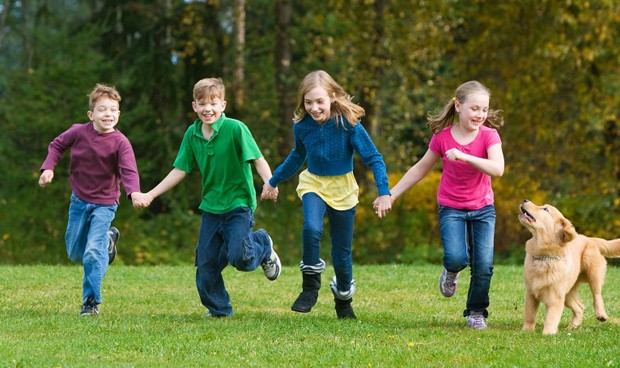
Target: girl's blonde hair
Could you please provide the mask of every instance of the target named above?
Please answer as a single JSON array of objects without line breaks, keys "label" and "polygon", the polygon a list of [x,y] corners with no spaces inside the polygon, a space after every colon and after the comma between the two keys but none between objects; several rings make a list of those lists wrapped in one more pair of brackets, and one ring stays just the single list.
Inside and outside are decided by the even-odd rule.
[{"label": "girl's blonde hair", "polygon": [[343,120],[344,117],[350,125],[356,125],[365,114],[364,108],[352,102],[352,96],[346,93],[342,87],[326,72],[322,70],[317,70],[306,75],[299,86],[296,109],[295,107],[293,121],[296,123],[300,121],[306,116],[307,112],[304,106],[304,95],[317,86],[324,88],[328,94],[331,100],[331,115],[335,116],[336,124],[339,124],[346,128]]},{"label": "girl's blonde hair", "polygon": [[[454,124],[457,114],[455,107],[456,100],[461,104],[465,103],[467,97],[473,94],[480,93],[486,94],[490,97],[491,95],[490,90],[478,81],[469,81],[462,84],[456,89],[455,94],[446,104],[441,112],[437,114],[429,114],[427,124],[432,129],[433,133],[437,133],[449,126]],[[489,109],[484,125],[496,129],[498,129],[503,126],[504,122],[501,110],[493,110]]]},{"label": "girl's blonde hair", "polygon": [[93,111],[97,102],[100,97],[106,97],[112,100],[117,101],[120,105],[121,97],[119,93],[114,86],[109,86],[99,83],[98,82],[94,88],[88,96],[89,98],[89,111]]}]

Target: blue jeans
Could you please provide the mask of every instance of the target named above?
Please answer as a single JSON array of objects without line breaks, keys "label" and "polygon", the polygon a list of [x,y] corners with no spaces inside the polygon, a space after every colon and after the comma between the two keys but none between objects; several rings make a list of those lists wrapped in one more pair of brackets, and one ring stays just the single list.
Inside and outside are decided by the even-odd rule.
[{"label": "blue jeans", "polygon": [[302,233],[303,245],[303,253],[302,257],[304,265],[316,265],[321,263],[320,256],[320,243],[323,232],[323,219],[326,212],[329,220],[332,245],[331,255],[337,282],[338,291],[349,291],[353,277],[352,266],[352,244],[354,223],[355,207],[348,210],[336,210],[327,205],[320,196],[311,192],[303,195],[302,202],[304,217],[304,221]]},{"label": "blue jeans", "polygon": [[444,250],[443,264],[447,271],[454,272],[459,272],[469,265],[471,266],[471,276],[470,283],[464,316],[468,316],[472,312],[481,312],[488,317],[489,295],[490,284],[493,272],[494,242],[495,222],[496,217],[494,205],[489,205],[477,210],[461,210],[439,205],[439,222],[442,242]]},{"label": "blue jeans", "polygon": [[212,316],[227,316],[233,314],[229,295],[226,290],[222,274],[223,270],[229,263],[238,270],[247,272],[255,270],[265,259],[271,256],[271,248],[268,233],[263,229],[252,231],[255,224],[252,209],[245,207],[241,207],[224,214],[215,214],[203,212],[196,253],[195,264],[197,268],[196,275],[196,285],[202,303],[209,311]]},{"label": "blue jeans", "polygon": [[101,291],[102,280],[107,270],[109,258],[108,249],[109,238],[108,231],[114,218],[118,205],[102,205],[85,202],[72,193],[70,201],[68,221],[65,238],[68,257],[74,262],[82,262],[84,267],[83,288],[83,300],[91,296],[98,305],[102,302]]}]

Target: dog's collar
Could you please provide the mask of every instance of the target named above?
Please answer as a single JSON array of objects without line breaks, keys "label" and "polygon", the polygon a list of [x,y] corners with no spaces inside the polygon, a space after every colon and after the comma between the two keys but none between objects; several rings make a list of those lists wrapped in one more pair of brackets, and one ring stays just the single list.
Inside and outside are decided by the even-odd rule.
[{"label": "dog's collar", "polygon": [[564,258],[561,256],[532,256],[533,260],[542,261],[558,260],[562,260]]}]

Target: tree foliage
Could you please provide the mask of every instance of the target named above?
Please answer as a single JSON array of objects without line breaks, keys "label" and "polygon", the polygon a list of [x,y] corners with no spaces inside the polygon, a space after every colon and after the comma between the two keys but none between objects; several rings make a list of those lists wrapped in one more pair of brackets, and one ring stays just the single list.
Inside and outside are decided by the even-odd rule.
[{"label": "tree foliage", "polygon": [[[494,181],[498,216],[496,246],[498,252],[518,259],[527,234],[516,221],[517,206],[524,198],[558,206],[582,233],[609,238],[618,237],[620,196],[619,127],[617,108],[620,104],[619,47],[620,4],[611,0],[433,1],[409,0],[327,0],[319,6],[311,0],[205,0],[201,1],[33,0],[17,2],[4,1],[0,8],[0,166],[4,173],[0,193],[0,262],[64,262],[64,231],[69,194],[67,154],[57,169],[55,183],[43,191],[35,185],[48,142],[73,123],[86,121],[87,95],[97,81],[115,85],[122,94],[120,129],[129,137],[137,154],[143,190],[148,190],[168,173],[184,131],[195,117],[191,105],[193,84],[202,77],[221,76],[227,84],[227,114],[247,122],[273,170],[291,148],[292,112],[300,79],[310,70],[325,69],[367,110],[363,123],[387,161],[391,185],[426,151],[431,133],[426,126],[427,113],[441,108],[461,82],[477,78],[492,90],[492,108],[503,109],[506,125],[500,130],[506,161],[506,175]],[[379,222],[373,215],[369,204],[377,194],[367,168],[356,162],[356,175],[362,187],[355,234],[355,260],[361,262],[413,262],[421,259],[438,261],[441,251],[436,226],[435,193],[440,167],[398,201],[391,216]],[[115,223],[124,234],[120,260],[133,264],[191,261],[198,227],[199,175],[191,174],[185,182],[155,201],[148,210],[137,212],[123,198]],[[279,203],[262,203],[256,212],[257,224],[269,229],[288,263],[299,261],[302,218],[294,191],[296,179],[281,185]]]}]

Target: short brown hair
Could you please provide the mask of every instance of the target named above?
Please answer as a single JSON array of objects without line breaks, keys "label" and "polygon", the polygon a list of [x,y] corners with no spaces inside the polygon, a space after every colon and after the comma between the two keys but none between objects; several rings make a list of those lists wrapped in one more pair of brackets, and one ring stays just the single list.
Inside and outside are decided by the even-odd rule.
[{"label": "short brown hair", "polygon": [[198,81],[194,86],[193,93],[193,97],[195,101],[198,101],[206,98],[211,99],[218,98],[221,100],[225,100],[225,87],[221,78],[205,78]]},{"label": "short brown hair", "polygon": [[106,97],[116,101],[120,103],[121,97],[118,91],[113,86],[109,86],[99,83],[97,83],[95,87],[89,95],[89,111],[93,111],[94,108],[98,99],[102,97]]}]

